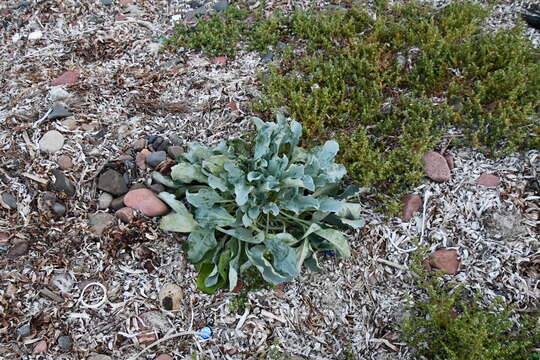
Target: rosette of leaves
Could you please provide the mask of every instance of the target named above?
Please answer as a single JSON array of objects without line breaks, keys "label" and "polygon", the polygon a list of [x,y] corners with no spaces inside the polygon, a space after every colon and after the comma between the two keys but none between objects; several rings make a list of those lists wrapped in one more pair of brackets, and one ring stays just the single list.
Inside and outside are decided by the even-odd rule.
[{"label": "rosette of leaves", "polygon": [[[341,231],[344,225],[358,228],[365,224],[359,217],[360,205],[343,200],[355,192],[351,187],[337,197],[330,196],[339,190],[339,184],[346,171],[343,166],[333,162],[340,146],[334,141],[328,141],[324,145],[307,150],[298,146],[302,131],[301,125],[295,121],[290,122],[280,114],[275,123],[253,118],[257,133],[253,145],[238,139],[207,147],[196,142],[190,143],[186,152],[177,158],[177,165],[172,167],[170,177],[155,172],[152,177],[175,192],[163,192],[158,195],[174,210],[161,219],[161,228],[168,231],[190,233],[187,242],[187,255],[199,271],[198,288],[209,293],[221,287],[235,288],[242,273],[254,265],[268,283],[277,284],[287,281],[298,275],[303,265],[314,272],[319,270],[317,251],[331,250],[341,257],[351,256],[346,234]],[[189,211],[183,201],[189,203]]]}]

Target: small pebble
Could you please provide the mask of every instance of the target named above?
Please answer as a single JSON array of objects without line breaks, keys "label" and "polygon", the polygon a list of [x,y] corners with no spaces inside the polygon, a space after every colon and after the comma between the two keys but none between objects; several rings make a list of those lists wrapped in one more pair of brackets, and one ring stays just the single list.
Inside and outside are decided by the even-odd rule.
[{"label": "small pebble", "polygon": [[60,86],[54,86],[49,92],[49,97],[53,102],[60,101],[70,98],[70,94],[64,89]]},{"label": "small pebble", "polygon": [[58,77],[51,82],[51,86],[68,85],[69,85],[73,84],[77,82],[79,78],[79,73],[77,72],[70,71],[66,71]]},{"label": "small pebble", "polygon": [[134,217],[134,213],[133,209],[128,207],[125,207],[120,209],[115,212],[116,217],[120,219],[122,222],[126,223],[130,223],[132,222]]},{"label": "small pebble", "polygon": [[161,162],[165,161],[167,155],[165,151],[156,151],[146,156],[145,160],[148,165],[152,167],[157,167]]},{"label": "small pebble", "polygon": [[55,120],[71,116],[72,115],[63,105],[58,103],[59,104],[56,104],[52,107],[50,112],[47,116],[48,121],[49,120]]},{"label": "small pebble", "polygon": [[22,256],[27,254],[29,250],[29,246],[28,242],[24,241],[21,241],[16,243],[12,246],[8,252],[8,256],[11,257],[17,257]]},{"label": "small pebble", "polygon": [[105,192],[101,194],[98,199],[98,209],[103,210],[108,209],[111,204],[112,200],[113,202],[113,196],[110,194]]},{"label": "small pebble", "polygon": [[500,179],[497,175],[484,173],[485,174],[481,174],[477,181],[479,185],[485,186],[486,187],[490,187],[494,188],[499,186],[500,184]]},{"label": "small pebble", "polygon": [[124,207],[125,206],[124,201],[124,195],[122,196],[117,198],[112,201],[110,205],[110,208],[114,210],[118,210]]},{"label": "small pebble", "polygon": [[133,142],[131,147],[135,150],[138,151],[140,151],[146,147],[147,143],[148,142],[144,139],[139,139],[134,142]]},{"label": "small pebble", "polygon": [[55,182],[52,186],[53,189],[57,191],[64,191],[67,195],[72,196],[76,194],[76,189],[72,182],[58,169],[53,169],[52,172],[55,178]]},{"label": "small pebble", "polygon": [[72,160],[69,156],[65,155],[62,155],[58,157],[57,163],[60,169],[63,170],[67,170],[71,168],[72,168],[73,164]]},{"label": "small pebble", "polygon": [[65,139],[63,135],[59,132],[55,130],[51,130],[44,134],[40,140],[38,144],[40,150],[44,152],[50,153],[52,154],[62,149]]},{"label": "small pebble", "polygon": [[89,216],[90,231],[97,235],[101,235],[106,228],[110,225],[114,223],[114,216],[110,214],[106,213],[97,213]]},{"label": "small pebble", "polygon": [[167,214],[170,210],[166,204],[154,194],[151,190],[147,189],[136,189],[138,190],[133,190],[127,193],[124,199],[125,205],[130,207],[134,209],[142,211],[146,216],[154,217],[155,216],[161,216]]},{"label": "small pebble", "polygon": [[18,206],[16,197],[9,193],[5,192],[2,195],[2,202],[8,207],[12,210],[17,210],[17,208]]},{"label": "small pebble", "polygon": [[161,184],[157,183],[152,185],[151,184],[150,189],[153,191],[159,194],[161,192],[165,191],[165,187]]},{"label": "small pebble", "polygon": [[225,11],[229,4],[227,0],[223,0],[225,1],[220,1],[216,3],[213,5],[213,9],[218,12],[220,12]]},{"label": "small pebble", "polygon": [[173,357],[170,356],[166,354],[161,354],[154,360],[174,360]]},{"label": "small pebble", "polygon": [[115,170],[109,169],[100,175],[98,182],[98,187],[99,189],[114,195],[120,195],[125,194],[128,190],[127,186],[122,175]]},{"label": "small pebble", "polygon": [[66,212],[66,208],[63,204],[56,202],[55,204],[54,202],[52,209],[55,214],[59,216],[63,216]]},{"label": "small pebble", "polygon": [[72,348],[73,344],[72,340],[70,337],[70,336],[65,335],[58,337],[58,345],[62,351],[68,351]]},{"label": "small pebble", "polygon": [[22,337],[26,337],[30,335],[31,333],[31,325],[29,324],[25,324],[17,329],[16,332],[17,336]]},{"label": "small pebble", "polygon": [[37,342],[35,346],[34,347],[33,354],[42,354],[46,352],[47,350],[47,342],[44,340],[40,340],[42,341]]},{"label": "small pebble", "polygon": [[183,148],[180,146],[176,146],[172,145],[174,146],[169,146],[167,149],[167,153],[172,159],[176,159],[177,157],[183,153]]},{"label": "small pebble", "polygon": [[28,37],[29,40],[37,40],[42,38],[43,37],[43,33],[42,32],[38,30],[39,31],[35,31],[29,34]]},{"label": "small pebble", "polygon": [[113,4],[113,1],[111,0],[101,0],[101,3],[106,6],[109,6]]}]

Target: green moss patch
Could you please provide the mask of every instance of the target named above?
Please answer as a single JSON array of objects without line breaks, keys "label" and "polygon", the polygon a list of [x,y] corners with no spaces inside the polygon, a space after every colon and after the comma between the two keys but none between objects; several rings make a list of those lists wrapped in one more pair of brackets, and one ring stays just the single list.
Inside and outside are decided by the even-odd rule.
[{"label": "green moss patch", "polygon": [[537,326],[538,315],[521,315],[520,326],[516,326],[511,320],[513,310],[499,299],[491,306],[483,306],[479,295],[466,296],[462,286],[444,283],[438,274],[427,273],[418,258],[413,267],[417,287],[425,294],[423,299],[416,298],[409,303],[408,315],[402,325],[402,335],[404,340],[417,351],[417,355],[427,359],[464,360],[524,360],[537,358],[538,354],[533,352],[540,344],[540,330]]}]

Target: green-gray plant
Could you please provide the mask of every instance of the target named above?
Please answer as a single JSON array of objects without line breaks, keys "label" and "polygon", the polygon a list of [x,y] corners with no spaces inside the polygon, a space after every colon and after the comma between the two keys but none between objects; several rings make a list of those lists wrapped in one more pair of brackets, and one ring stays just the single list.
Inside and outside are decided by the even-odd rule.
[{"label": "green-gray plant", "polygon": [[[252,145],[240,139],[220,143],[213,147],[206,147],[196,142],[189,144],[189,150],[177,159],[178,164],[172,167],[169,178],[154,172],[154,179],[175,190],[175,194],[163,192],[158,195],[175,211],[161,219],[161,226],[164,230],[189,233],[187,255],[199,270],[198,287],[205,292],[212,292],[221,287],[235,288],[240,274],[254,265],[266,281],[273,284],[289,281],[299,273],[303,265],[314,272],[319,270],[317,250],[333,250],[341,257],[351,256],[346,235],[339,228],[345,225],[357,228],[365,224],[359,217],[360,205],[343,200],[353,192],[349,189],[337,197],[332,197],[339,189],[340,181],[346,173],[344,166],[333,162],[340,146],[334,141],[328,141],[323,145],[307,150],[298,146],[302,131],[301,125],[295,121],[288,122],[284,116],[279,114],[275,123],[252,118],[258,132]],[[182,203],[183,198],[190,204],[191,211]]]},{"label": "green-gray plant", "polygon": [[526,360],[535,358],[530,349],[540,346],[540,330],[537,325],[539,319],[538,315],[522,315],[519,328],[511,320],[513,308],[505,304],[499,297],[491,307],[483,306],[479,295],[464,296],[463,285],[447,284],[436,274],[427,272],[420,259],[424,256],[418,256],[412,267],[416,280],[416,284],[427,296],[423,298],[417,297],[411,302],[408,310],[409,315],[402,324],[403,338],[408,345],[414,348],[419,356],[436,360]]}]

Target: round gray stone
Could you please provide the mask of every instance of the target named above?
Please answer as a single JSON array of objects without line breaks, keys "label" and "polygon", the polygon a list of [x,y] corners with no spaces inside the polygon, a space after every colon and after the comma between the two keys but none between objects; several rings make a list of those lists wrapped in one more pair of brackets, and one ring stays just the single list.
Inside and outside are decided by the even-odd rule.
[{"label": "round gray stone", "polygon": [[57,202],[53,204],[52,209],[55,214],[59,216],[63,216],[66,212],[66,207],[62,204],[58,202]]},{"label": "round gray stone", "polygon": [[98,187],[99,189],[114,195],[120,195],[124,194],[129,190],[124,180],[122,175],[114,170],[110,169],[100,175],[98,182]]},{"label": "round gray stone", "polygon": [[16,332],[17,336],[22,337],[26,337],[30,335],[31,333],[31,325],[29,324],[25,324],[17,329]]},{"label": "round gray stone", "polygon": [[70,336],[65,335],[58,337],[58,345],[60,349],[64,351],[68,351],[72,348],[73,344],[72,340],[70,337]]},{"label": "round gray stone", "polygon": [[167,155],[165,151],[156,151],[146,156],[145,160],[148,165],[152,167],[156,167],[157,166],[166,159]]},{"label": "round gray stone", "polygon": [[63,135],[59,132],[55,130],[51,130],[44,134],[40,140],[38,145],[40,150],[44,152],[50,153],[52,154],[62,149],[65,139]]}]

